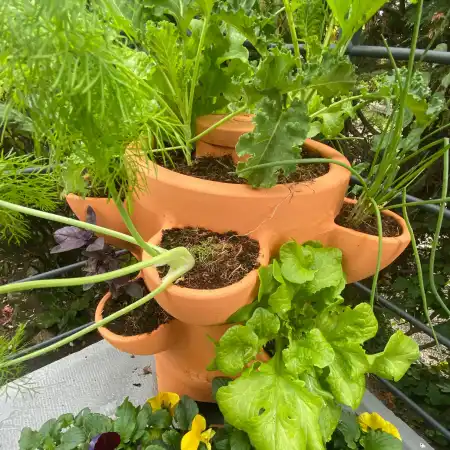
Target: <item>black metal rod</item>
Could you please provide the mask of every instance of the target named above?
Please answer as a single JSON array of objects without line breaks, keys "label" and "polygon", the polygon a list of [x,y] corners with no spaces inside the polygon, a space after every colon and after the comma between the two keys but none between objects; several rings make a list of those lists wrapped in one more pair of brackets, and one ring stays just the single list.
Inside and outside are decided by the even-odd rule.
[{"label": "black metal rod", "polygon": [[32,352],[45,348],[49,346],[86,328],[95,322],[91,322],[86,324],[85,324],[76,328],[55,336],[45,341],[30,347],[28,347],[6,358],[9,360],[13,360]]},{"label": "black metal rod", "polygon": [[392,383],[382,378],[376,377],[386,388],[409,406],[416,413],[429,425],[443,434],[446,439],[450,441],[450,431],[446,428],[423,409],[416,403],[400,390]]},{"label": "black metal rod", "polygon": [[[435,214],[439,214],[439,205],[433,204],[426,204],[422,205],[415,206],[417,207]],[[407,204],[408,203],[415,202],[419,202],[424,201],[421,199],[410,195],[406,195]],[[351,178],[351,184],[355,184],[362,185],[356,177],[352,175]],[[450,220],[450,210],[446,208],[444,211],[444,218]],[[400,194],[395,197],[397,199],[401,199],[402,197]]]},{"label": "black metal rod", "polygon": [[[389,301],[382,295],[376,295],[375,300],[380,304],[386,308],[390,310],[399,316],[412,324],[426,334],[432,338],[434,338],[431,328],[426,325],[405,311],[395,305]],[[450,349],[450,339],[449,339],[438,332],[435,332],[437,338],[439,342],[445,346]],[[356,282],[352,284],[368,294],[370,294],[372,290],[367,287],[359,282]]]},{"label": "black metal rod", "polygon": [[[59,276],[64,274],[68,272],[82,267],[87,264],[87,260],[82,261],[65,266],[46,272],[35,275],[24,279],[11,282],[11,284],[22,282],[26,282],[39,280],[46,279]],[[124,254],[128,253],[128,250],[120,250],[115,253],[115,257],[121,256]]]}]

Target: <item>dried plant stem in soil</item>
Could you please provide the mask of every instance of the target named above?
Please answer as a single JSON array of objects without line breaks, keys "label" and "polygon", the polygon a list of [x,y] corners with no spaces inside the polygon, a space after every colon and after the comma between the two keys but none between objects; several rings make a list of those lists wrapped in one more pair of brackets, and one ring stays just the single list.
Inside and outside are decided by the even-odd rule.
[{"label": "dried plant stem in soil", "polygon": [[[259,245],[257,241],[246,236],[240,236],[233,232],[224,233],[222,234],[201,228],[189,228],[176,228],[163,231],[162,239],[160,244],[163,248],[170,249],[181,246],[186,247],[194,257],[196,263],[192,269],[177,281],[176,285],[194,289],[215,289],[228,286],[237,282],[254,269],[258,267]],[[168,271],[165,266],[158,269],[161,278]]]}]

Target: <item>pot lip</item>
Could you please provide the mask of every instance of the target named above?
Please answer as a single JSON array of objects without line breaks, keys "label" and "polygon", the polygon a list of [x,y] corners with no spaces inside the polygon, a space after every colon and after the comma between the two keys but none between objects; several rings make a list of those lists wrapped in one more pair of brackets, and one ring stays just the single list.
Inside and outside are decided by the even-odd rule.
[{"label": "pot lip", "polygon": [[[260,266],[246,274],[242,279],[230,285],[224,287],[213,289],[196,289],[183,287],[172,284],[166,291],[178,296],[182,296],[187,299],[197,302],[200,300],[209,300],[213,297],[217,296],[221,297],[237,295],[241,294],[243,290],[252,286],[258,278],[258,272],[259,268],[268,265],[270,260],[270,255],[269,248],[261,243],[261,241],[255,238],[259,243],[260,247],[260,251],[258,259]],[[173,228],[177,227],[173,225],[164,227],[155,234],[148,242],[158,246],[161,239],[162,229]],[[155,267],[151,266],[141,270],[153,278],[157,277],[158,282],[162,282]],[[142,250],[142,262],[151,259],[151,256]]]},{"label": "pot lip", "polygon": [[[310,181],[298,183],[278,184],[270,188],[260,188],[256,189],[246,184],[225,183],[216,181],[205,180],[176,172],[154,163],[150,165],[144,164],[145,173],[150,177],[171,186],[180,187],[180,184],[185,189],[200,192],[206,192],[223,195],[225,191],[228,196],[254,197],[257,196],[266,198],[269,196],[277,197],[286,195],[286,190],[293,191],[296,186],[313,186],[315,192],[325,191],[331,189],[336,185],[341,183],[343,179],[350,179],[350,171],[341,166],[334,164],[329,164],[329,171],[325,174]],[[304,147],[317,151],[323,157],[334,159],[350,166],[349,161],[340,153],[336,150],[322,143],[309,139],[305,139]],[[305,193],[310,194],[311,190],[308,189]]]},{"label": "pot lip", "polygon": [[[410,240],[408,229],[405,220],[401,216],[389,210],[381,211],[381,214],[392,217],[395,219],[402,229],[402,233],[398,236],[394,237],[384,237],[381,239],[385,242],[389,242],[408,241]],[[365,236],[367,240],[368,239],[378,241],[378,236],[373,235],[354,230],[350,228],[344,227],[334,222],[335,227],[339,229],[345,230],[347,233],[357,237]],[[344,203],[351,204],[355,204],[356,200],[345,197],[344,199]]]},{"label": "pot lip", "polygon": [[94,202],[98,201],[99,202],[109,202],[113,199],[111,199],[107,197],[91,197],[89,196],[83,197],[79,195],[73,193],[69,193],[65,195],[66,200],[86,201]]},{"label": "pot lip", "polygon": [[[129,343],[137,343],[148,339],[151,337],[157,337],[157,335],[161,336],[162,334],[175,319],[166,324],[161,325],[155,330],[151,332],[147,333],[143,333],[131,336],[125,336],[117,334],[113,332],[106,327],[101,327],[97,329],[103,337],[107,340],[118,342]],[[112,299],[111,293],[108,291],[102,298],[97,305],[95,312],[95,321],[96,323],[103,319],[103,311],[106,303]],[[157,301],[153,299],[149,301]]]}]

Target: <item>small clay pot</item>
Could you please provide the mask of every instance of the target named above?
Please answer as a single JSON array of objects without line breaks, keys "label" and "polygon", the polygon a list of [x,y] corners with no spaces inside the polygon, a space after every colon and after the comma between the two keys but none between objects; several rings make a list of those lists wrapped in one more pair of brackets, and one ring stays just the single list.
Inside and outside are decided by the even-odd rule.
[{"label": "small clay pot", "polygon": [[[252,302],[256,297],[259,285],[258,270],[254,269],[238,282],[222,288],[208,290],[187,288],[174,285],[157,295],[156,299],[162,308],[175,318],[185,323],[204,326],[224,324],[233,313],[243,306]],[[149,267],[142,270],[142,275],[148,289],[153,290],[161,284],[161,280],[155,267]],[[263,266],[268,265],[270,256],[267,247],[260,243],[259,263]],[[151,244],[159,245],[162,237],[162,229],[150,240]],[[148,261],[152,257],[144,251],[142,255],[142,261]],[[165,230],[172,226],[165,226]]]},{"label": "small clay pot", "polygon": [[[341,249],[343,253],[343,264],[348,283],[352,283],[371,276],[375,273],[378,251],[378,237],[334,224],[334,227],[325,240],[328,246],[336,247]],[[399,237],[382,237],[382,250],[381,269],[385,268],[393,262],[406,248],[409,245],[411,238],[405,222],[402,217],[390,211],[383,211],[381,214],[392,217],[396,220],[402,231]],[[346,198],[344,203],[353,204],[357,203],[354,200]]]},{"label": "small clay pot", "polygon": [[[83,198],[74,194],[67,194],[66,199],[69,206],[80,221],[86,221],[86,216],[88,207],[91,206],[95,212],[96,216],[96,225],[126,234],[130,234],[113,200],[106,198],[97,198],[89,197]],[[105,236],[105,241],[109,244],[119,248],[125,248],[129,250],[134,250],[135,246],[120,239]]]},{"label": "small clay pot", "polygon": [[[178,335],[175,330],[177,325],[175,320],[172,321],[159,327],[154,331],[150,333],[146,333],[133,336],[122,336],[114,333],[105,327],[100,327],[98,330],[102,337],[117,349],[135,355],[153,355],[167,350],[176,340]],[[98,305],[95,312],[95,321],[98,322],[103,319],[103,311],[107,302],[111,300],[111,294],[108,292],[101,300]]]}]

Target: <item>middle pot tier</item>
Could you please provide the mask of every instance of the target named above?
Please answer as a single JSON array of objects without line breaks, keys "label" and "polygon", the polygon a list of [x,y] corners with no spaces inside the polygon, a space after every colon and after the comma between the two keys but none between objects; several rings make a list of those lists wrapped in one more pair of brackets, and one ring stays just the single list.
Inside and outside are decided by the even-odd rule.
[{"label": "middle pot tier", "polygon": [[[181,174],[157,165],[141,163],[141,172],[146,180],[146,189],[134,197],[133,221],[143,237],[148,240],[166,223],[178,224],[184,226],[202,227],[220,232],[234,230],[240,234],[254,237],[273,254],[277,251],[280,245],[290,239],[295,239],[301,242],[312,239],[318,239],[333,227],[334,220],[341,208],[350,178],[350,172],[343,167],[331,163],[328,173],[311,181],[298,183],[280,184],[268,189],[255,189],[245,184],[235,184],[210,181]],[[322,157],[334,159],[348,165],[348,161],[343,155],[326,145],[308,139],[304,145],[305,149],[318,154]]]},{"label": "middle pot tier", "polygon": [[[184,287],[176,283],[155,297],[157,301],[163,309],[176,319],[188,324],[206,326],[224,324],[231,315],[243,306],[252,302],[257,295],[259,283],[257,267],[269,264],[270,256],[268,250],[251,239],[230,233],[221,235],[227,237],[228,235],[255,242],[256,248],[252,250],[254,263],[237,278],[230,282],[223,283],[223,278],[229,280],[229,274],[242,264],[237,259],[226,256],[218,260],[217,254],[211,256],[210,261],[216,264],[216,275],[204,274],[208,269],[209,261],[201,263],[199,253],[208,252],[211,247],[218,245],[218,252],[222,251],[219,244],[207,239],[203,240],[201,246],[191,247],[184,242],[180,241],[175,245],[168,247],[162,241],[163,232],[167,232],[190,230],[186,228],[164,227],[166,230],[161,230],[149,241],[153,244],[160,245],[166,248],[185,246],[195,255],[196,263],[195,269],[198,269],[199,280],[193,280],[193,269],[185,276],[189,281],[189,285],[195,284],[197,288]],[[154,266],[142,270],[143,277],[148,289],[153,290],[161,284],[162,275]],[[209,233],[206,229],[191,228],[192,233]],[[241,247],[240,258],[247,257],[248,249]],[[152,257],[143,251],[142,261],[148,261]],[[217,283],[217,275],[221,272],[225,273],[222,280]],[[216,284],[222,287],[215,288]]]}]

